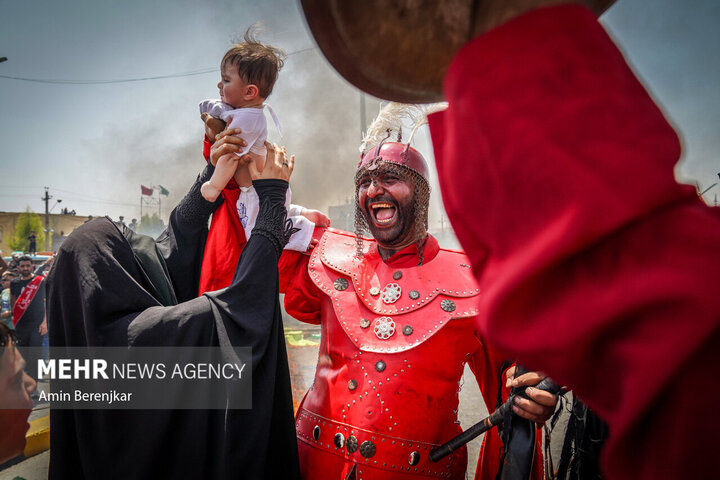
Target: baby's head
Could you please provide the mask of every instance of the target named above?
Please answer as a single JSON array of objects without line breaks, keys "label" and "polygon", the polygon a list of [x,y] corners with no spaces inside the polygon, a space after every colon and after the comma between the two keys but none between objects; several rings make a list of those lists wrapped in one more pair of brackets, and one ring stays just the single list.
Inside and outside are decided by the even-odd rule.
[{"label": "baby's head", "polygon": [[224,56],[221,63],[221,80],[218,85],[222,101],[236,108],[259,106],[271,93],[277,78],[279,70],[282,68],[285,56],[284,52],[278,48],[260,43],[253,36],[254,27],[250,27],[245,34],[243,43],[235,44]]}]

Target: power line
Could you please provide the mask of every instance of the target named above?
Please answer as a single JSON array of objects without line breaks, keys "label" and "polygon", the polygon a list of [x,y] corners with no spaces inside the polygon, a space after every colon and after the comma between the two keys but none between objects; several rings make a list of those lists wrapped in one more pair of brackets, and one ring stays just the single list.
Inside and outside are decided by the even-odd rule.
[{"label": "power line", "polygon": [[[0,75],[0,78],[37,83],[71,85],[85,85],[108,84],[113,84],[137,82],[155,80],[186,77],[220,72],[220,68],[207,68],[204,69],[174,74],[123,79],[89,80],[63,80],[23,77],[7,75]],[[288,53],[287,57],[300,53],[316,49],[314,46]]]},{"label": "power line", "polygon": [[106,202],[107,200],[101,197],[97,197],[81,193],[55,188],[51,189],[56,192],[60,192],[66,194],[74,195],[77,197],[70,197],[66,196],[66,198],[72,198],[87,201],[95,201]]},{"label": "power line", "polygon": [[29,189],[44,188],[44,186],[30,186],[6,185],[0,185],[0,188],[10,188]]},{"label": "power line", "polygon": [[15,80],[39,83],[54,84],[84,85],[101,84],[109,84],[126,83],[153,80],[184,77],[216,72],[220,70],[216,68],[214,69],[207,69],[198,71],[188,72],[150,77],[145,77],[125,79],[99,80],[58,80],[20,77],[5,75],[0,75],[0,78],[5,78]]},{"label": "power line", "polygon": [[139,205],[135,203],[118,202],[103,200],[84,199],[71,196],[63,196],[63,199],[72,200],[83,203],[97,204],[112,205],[123,206],[136,207]]},{"label": "power line", "polygon": [[[66,194],[75,195],[75,197],[71,197],[76,200],[91,201],[108,202],[105,198],[93,196],[73,191],[70,191],[57,188],[51,188],[54,192],[58,192]],[[8,185],[6,186],[0,185],[0,188],[15,188],[24,189],[49,188],[44,186],[12,186]],[[31,194],[0,194],[0,196],[27,196]],[[71,198],[70,196],[65,198]]]},{"label": "power line", "polygon": [[[96,197],[79,193],[50,187],[50,191],[63,193],[63,199],[72,200],[83,203],[91,203],[122,206],[137,207],[137,204],[124,202],[111,201],[100,197]],[[24,193],[20,194],[10,194],[0,193],[0,197],[21,198],[34,198],[35,194]],[[47,187],[12,186],[0,186],[0,188],[22,188],[26,189],[43,188]]]}]

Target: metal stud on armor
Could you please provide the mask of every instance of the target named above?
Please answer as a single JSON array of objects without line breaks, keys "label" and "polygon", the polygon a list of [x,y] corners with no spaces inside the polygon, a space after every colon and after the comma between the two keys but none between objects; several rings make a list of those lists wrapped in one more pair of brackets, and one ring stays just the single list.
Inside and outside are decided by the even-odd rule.
[{"label": "metal stud on armor", "polygon": [[369,441],[364,441],[360,446],[360,453],[363,457],[368,458],[370,458],[374,456],[376,452],[376,447],[373,442],[368,440]]},{"label": "metal stud on armor", "polygon": [[358,441],[356,437],[352,435],[351,435],[347,438],[346,445],[347,451],[350,453],[354,453],[358,448]]},{"label": "metal stud on armor", "polygon": [[347,289],[349,285],[349,283],[347,279],[343,278],[339,278],[335,280],[333,284],[335,289],[339,291],[343,291]]},{"label": "metal stud on armor", "polygon": [[395,322],[389,317],[381,317],[375,320],[374,329],[375,334],[378,338],[382,340],[386,340],[392,336],[395,332]]},{"label": "metal stud on armor", "polygon": [[395,302],[400,299],[402,290],[399,284],[395,283],[390,283],[383,288],[382,293],[382,301],[387,304],[391,304]]},{"label": "metal stud on armor", "polygon": [[446,300],[442,300],[441,305],[441,309],[447,312],[451,312],[455,310],[456,306],[454,302],[451,300],[444,299]]}]

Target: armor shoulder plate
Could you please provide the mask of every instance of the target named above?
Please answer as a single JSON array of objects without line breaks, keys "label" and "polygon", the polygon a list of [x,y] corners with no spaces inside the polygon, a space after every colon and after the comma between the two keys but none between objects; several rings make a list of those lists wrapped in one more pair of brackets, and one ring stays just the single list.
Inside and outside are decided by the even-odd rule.
[{"label": "armor shoulder plate", "polygon": [[379,352],[404,351],[422,343],[431,337],[452,319],[475,316],[477,312],[475,305],[479,292],[466,257],[460,252],[442,249],[434,259],[426,264],[407,268],[394,268],[382,262],[374,242],[366,241],[363,256],[357,258],[354,235],[328,230],[314,250],[308,266],[309,273],[314,283],[331,298],[336,315],[343,329],[361,350]]}]

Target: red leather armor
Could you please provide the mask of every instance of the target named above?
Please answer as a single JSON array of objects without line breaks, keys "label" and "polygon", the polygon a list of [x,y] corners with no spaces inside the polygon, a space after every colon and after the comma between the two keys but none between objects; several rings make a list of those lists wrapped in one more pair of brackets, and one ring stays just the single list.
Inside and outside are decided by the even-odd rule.
[{"label": "red leather armor", "polygon": [[[473,319],[478,292],[466,257],[460,252],[442,249],[432,260],[421,266],[395,269],[381,259],[374,242],[366,241],[364,256],[355,257],[355,235],[336,231],[327,231],[309,259],[307,273],[321,293],[321,344],[314,383],[301,403],[296,420],[303,476],[312,480],[347,478],[354,468],[358,479],[439,478],[465,478],[466,453],[465,448],[435,464],[428,459],[429,450],[461,432],[457,420],[459,382],[466,362],[471,362],[490,398],[494,401],[497,387],[497,369],[501,360],[497,355],[490,355],[475,334]],[[495,433],[492,442],[497,446],[499,441]]]}]

